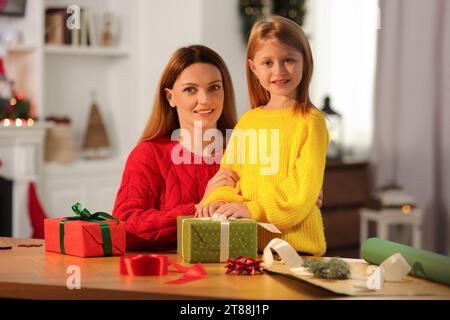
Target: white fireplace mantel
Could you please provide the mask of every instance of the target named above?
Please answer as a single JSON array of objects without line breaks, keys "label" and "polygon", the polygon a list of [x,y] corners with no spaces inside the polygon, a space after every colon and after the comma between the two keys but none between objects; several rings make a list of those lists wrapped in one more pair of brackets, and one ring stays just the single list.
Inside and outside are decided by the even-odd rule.
[{"label": "white fireplace mantel", "polygon": [[24,126],[20,127],[12,126],[8,127],[0,126],[0,158],[2,165],[0,168],[0,176],[13,181],[13,197],[12,208],[13,212],[12,221],[12,237],[31,237],[31,227],[29,219],[28,206],[28,184],[32,181],[39,185],[43,169],[44,145],[45,134],[47,128],[51,127],[51,124],[45,123],[36,123],[32,126]]}]

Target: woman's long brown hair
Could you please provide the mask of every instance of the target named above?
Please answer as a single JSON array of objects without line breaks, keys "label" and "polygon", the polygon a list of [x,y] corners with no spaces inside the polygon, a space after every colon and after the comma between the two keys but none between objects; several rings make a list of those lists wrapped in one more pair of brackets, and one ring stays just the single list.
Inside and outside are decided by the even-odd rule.
[{"label": "woman's long brown hair", "polygon": [[303,61],[302,80],[297,89],[297,101],[296,110],[305,113],[313,105],[310,100],[309,94],[309,90],[313,69],[313,63],[312,52],[308,41],[302,29],[294,22],[288,19],[278,16],[274,16],[266,19],[257,21],[252,28],[249,38],[247,50],[246,63],[247,79],[251,108],[256,108],[267,104],[270,99],[270,93],[262,87],[256,76],[251,70],[249,60],[253,60],[256,52],[262,41],[268,40],[274,38],[284,44],[297,50],[303,54]]},{"label": "woman's long brown hair", "polygon": [[140,141],[144,141],[162,137],[170,136],[174,130],[180,128],[178,116],[176,109],[170,106],[165,93],[165,88],[172,89],[174,84],[180,75],[186,68],[195,63],[206,63],[214,65],[219,69],[221,73],[224,92],[224,104],[222,113],[217,122],[217,128],[222,132],[224,139],[226,135],[226,129],[233,129],[236,123],[236,111],[234,91],[230,74],[222,58],[214,51],[206,46],[198,45],[193,45],[178,49],[172,56],[164,70],[161,76],[157,90],[150,117],[141,136]]}]

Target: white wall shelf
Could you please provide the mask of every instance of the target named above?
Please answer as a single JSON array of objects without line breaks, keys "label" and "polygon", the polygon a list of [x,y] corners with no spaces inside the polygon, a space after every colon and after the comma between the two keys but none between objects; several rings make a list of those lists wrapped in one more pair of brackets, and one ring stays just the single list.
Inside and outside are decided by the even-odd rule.
[{"label": "white wall shelf", "polygon": [[45,54],[64,55],[92,56],[115,57],[125,57],[129,56],[129,51],[125,49],[121,48],[96,47],[88,47],[78,46],[80,47],[57,45],[45,45]]},{"label": "white wall shelf", "polygon": [[31,52],[37,49],[37,46],[31,45],[12,45],[14,46],[10,46],[6,47],[6,50],[10,53],[26,53]]}]

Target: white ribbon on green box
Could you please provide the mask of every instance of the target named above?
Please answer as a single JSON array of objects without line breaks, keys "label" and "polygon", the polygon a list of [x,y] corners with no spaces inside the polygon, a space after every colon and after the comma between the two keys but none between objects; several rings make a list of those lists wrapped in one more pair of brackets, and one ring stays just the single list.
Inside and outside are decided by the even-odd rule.
[{"label": "white ribbon on green box", "polygon": [[[234,218],[227,219],[226,215],[215,213],[211,217],[191,218],[183,219],[182,224],[182,230],[181,234],[182,238],[181,245],[182,243],[182,252],[183,258],[185,255],[185,247],[183,239],[184,235],[184,227],[185,221],[189,220],[220,221],[220,262],[226,262],[229,258],[229,249],[230,227],[229,220],[239,220]],[[255,222],[260,226],[273,233],[282,233],[275,225],[266,223]],[[238,219],[241,220],[253,220],[251,219]]]}]

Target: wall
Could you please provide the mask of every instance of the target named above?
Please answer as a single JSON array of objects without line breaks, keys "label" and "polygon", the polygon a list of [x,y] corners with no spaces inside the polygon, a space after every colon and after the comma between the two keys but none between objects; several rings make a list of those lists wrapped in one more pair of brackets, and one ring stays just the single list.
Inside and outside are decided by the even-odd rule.
[{"label": "wall", "polygon": [[154,98],[155,91],[159,82],[159,78],[167,62],[174,51],[179,47],[190,44],[201,42],[201,0],[196,0],[182,1],[178,0],[156,1],[137,0],[137,5],[136,44],[135,50],[136,55],[135,66],[137,73],[137,88],[136,111],[137,115],[136,120],[136,127],[133,131],[133,136],[129,137],[132,141],[136,141],[141,133],[150,114]]},{"label": "wall", "polygon": [[231,74],[235,91],[238,116],[242,115],[244,112],[250,108],[248,96],[245,68],[245,56],[246,44],[242,35],[239,10],[239,0],[220,1],[202,0],[202,22],[201,33],[202,44],[209,46],[220,54],[225,61]]}]

